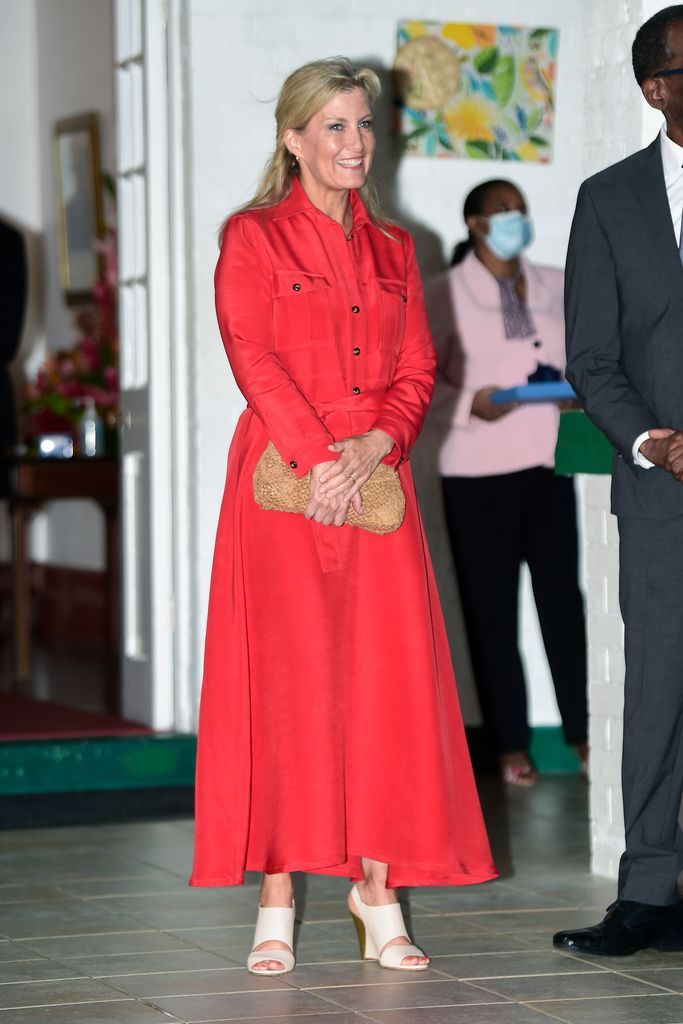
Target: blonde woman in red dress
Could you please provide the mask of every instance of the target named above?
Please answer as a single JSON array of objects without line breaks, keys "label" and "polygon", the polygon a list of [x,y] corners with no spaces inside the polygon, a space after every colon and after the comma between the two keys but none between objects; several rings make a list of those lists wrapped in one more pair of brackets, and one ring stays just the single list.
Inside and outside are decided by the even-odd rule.
[{"label": "blonde woman in red dress", "polygon": [[[378,76],[339,57],[307,64],[285,80],[278,102],[276,148],[254,200],[226,221],[215,281],[218,322],[233,373],[247,403],[232,440],[212,573],[198,745],[195,860],[191,884],[210,887],[242,884],[245,870],[262,872],[257,929],[247,966],[253,973],[280,974],[294,969],[292,871],[344,875],[354,882],[348,902],[361,936],[361,955],[394,969],[424,970],[430,959],[409,940],[395,894],[400,886],[471,884],[495,877],[464,735],[445,630],[409,468],[408,455],[422,425],[433,388],[435,359],[412,240],[404,229],[382,221],[368,178],[375,147],[371,107],[379,92]],[[362,513],[361,489],[380,462],[397,469],[406,500],[405,520],[397,530],[382,536],[344,523],[350,506]],[[269,441],[298,478],[311,473],[305,515],[264,510],[253,499],[253,472]]]}]

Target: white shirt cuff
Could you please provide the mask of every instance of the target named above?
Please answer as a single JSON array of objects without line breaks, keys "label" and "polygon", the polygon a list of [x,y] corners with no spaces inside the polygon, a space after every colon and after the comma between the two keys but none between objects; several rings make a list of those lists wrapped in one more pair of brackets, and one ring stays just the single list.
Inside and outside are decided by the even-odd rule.
[{"label": "white shirt cuff", "polygon": [[633,463],[645,469],[653,468],[655,464],[645,457],[639,450],[642,443],[649,438],[649,431],[645,431],[636,438],[632,447]]}]

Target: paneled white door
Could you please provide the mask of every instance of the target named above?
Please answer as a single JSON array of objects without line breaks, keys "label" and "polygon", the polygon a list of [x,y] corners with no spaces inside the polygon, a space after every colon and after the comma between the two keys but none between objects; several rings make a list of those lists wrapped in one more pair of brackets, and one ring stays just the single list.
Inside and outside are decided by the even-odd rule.
[{"label": "paneled white door", "polygon": [[[177,231],[172,231],[172,211],[182,192],[182,150],[174,136],[182,137],[181,106],[173,92],[175,81],[180,95],[181,74],[172,61],[182,50],[169,27],[169,0],[114,0],[117,116],[117,187],[120,289],[123,620],[123,714],[160,730],[186,729],[192,720],[184,645],[185,630],[176,630],[176,584],[187,572],[190,532],[183,518],[187,455],[186,414],[187,381],[183,378],[184,336],[176,321],[182,320],[184,285],[182,214]],[[171,1],[171,17],[182,12],[182,4]]]}]

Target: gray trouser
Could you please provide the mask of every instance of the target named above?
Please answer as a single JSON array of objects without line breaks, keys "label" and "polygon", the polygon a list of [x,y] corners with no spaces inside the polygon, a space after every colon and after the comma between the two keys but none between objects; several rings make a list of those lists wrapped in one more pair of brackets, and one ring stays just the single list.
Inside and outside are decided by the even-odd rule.
[{"label": "gray trouser", "polygon": [[670,904],[678,900],[677,879],[683,867],[683,833],[678,822],[683,784],[683,517],[656,520],[620,517],[620,603],[625,626],[626,666],[622,776],[626,845],[619,870],[619,898],[654,904]]}]

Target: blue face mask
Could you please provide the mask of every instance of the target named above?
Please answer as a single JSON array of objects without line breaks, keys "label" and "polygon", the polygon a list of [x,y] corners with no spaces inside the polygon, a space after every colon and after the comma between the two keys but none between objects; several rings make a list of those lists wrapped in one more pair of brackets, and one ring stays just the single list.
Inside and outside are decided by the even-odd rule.
[{"label": "blue face mask", "polygon": [[494,255],[503,260],[511,260],[530,244],[533,237],[533,225],[530,217],[518,210],[512,210],[495,214],[488,217],[489,233],[481,236],[485,244]]}]

